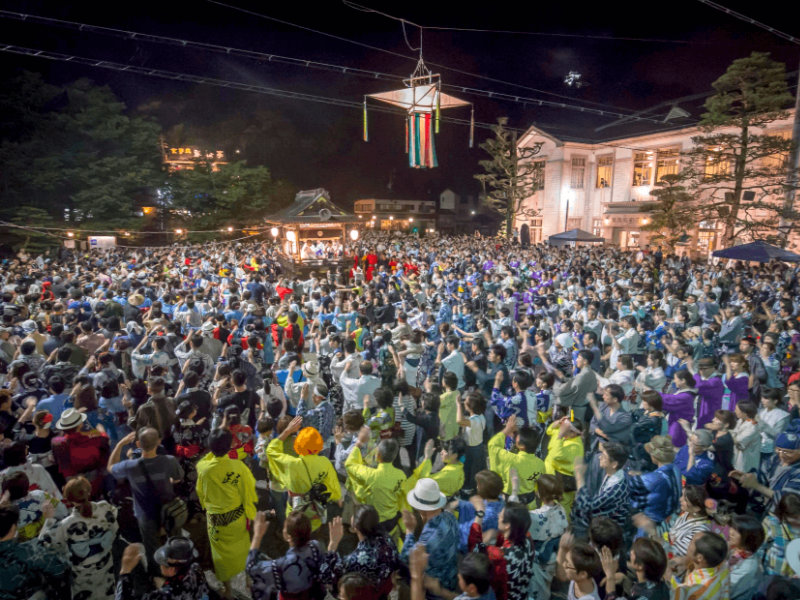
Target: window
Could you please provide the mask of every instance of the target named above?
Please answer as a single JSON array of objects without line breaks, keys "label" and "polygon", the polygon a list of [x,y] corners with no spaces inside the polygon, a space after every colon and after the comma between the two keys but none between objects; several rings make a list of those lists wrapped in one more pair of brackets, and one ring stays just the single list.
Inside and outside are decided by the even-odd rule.
[{"label": "window", "polygon": [[544,190],[545,186],[545,170],[546,160],[538,160],[533,162],[534,170],[532,176],[533,178],[533,182],[537,191]]},{"label": "window", "polygon": [[610,187],[613,170],[613,155],[606,155],[598,158],[597,165],[597,169],[596,188],[606,188]]},{"label": "window", "polygon": [[585,157],[573,157],[571,160],[571,174],[570,187],[573,189],[584,189],[585,165]]},{"label": "window", "polygon": [[602,219],[598,218],[594,218],[592,222],[592,234],[598,237],[602,237]]},{"label": "window", "polygon": [[634,152],[633,177],[633,186],[642,186],[651,184],[652,174],[652,152]]},{"label": "window", "polygon": [[729,158],[722,152],[720,148],[710,148],[705,160],[704,179],[719,178],[724,177],[730,173],[730,166],[731,166]]},{"label": "window", "polygon": [[665,175],[678,175],[680,168],[680,152],[678,147],[659,149],[657,154],[656,169],[656,182],[660,182]]},{"label": "window", "polygon": [[542,243],[542,218],[531,219],[530,226],[530,231],[531,243]]}]

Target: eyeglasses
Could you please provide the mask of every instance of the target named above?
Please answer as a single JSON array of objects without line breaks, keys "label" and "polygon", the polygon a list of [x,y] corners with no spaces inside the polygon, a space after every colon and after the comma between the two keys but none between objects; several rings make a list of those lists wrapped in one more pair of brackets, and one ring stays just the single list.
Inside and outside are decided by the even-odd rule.
[{"label": "eyeglasses", "polygon": [[776,448],[775,450],[777,454],[786,455],[792,454],[796,451],[792,449],[780,448]]}]

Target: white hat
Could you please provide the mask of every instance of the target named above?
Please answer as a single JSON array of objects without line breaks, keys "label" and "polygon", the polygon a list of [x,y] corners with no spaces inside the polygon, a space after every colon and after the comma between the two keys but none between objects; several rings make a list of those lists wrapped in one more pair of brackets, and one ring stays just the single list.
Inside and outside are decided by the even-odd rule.
[{"label": "white hat", "polygon": [[407,493],[407,500],[409,505],[417,510],[428,511],[436,510],[443,507],[446,503],[446,496],[440,490],[438,483],[434,480],[430,478],[423,478],[418,480],[413,490]]},{"label": "white hat", "polygon": [[204,322],[201,328],[202,331],[208,333],[213,332],[215,328],[215,324],[211,321],[207,321],[205,322]]},{"label": "white hat", "polygon": [[26,334],[32,333],[37,331],[37,325],[35,321],[29,319],[25,321],[21,324],[21,327]]},{"label": "white hat", "polygon": [[63,430],[70,430],[82,424],[87,419],[87,415],[73,408],[67,408],[62,414],[57,424],[57,428]]},{"label": "white hat", "polygon": [[567,333],[562,333],[556,336],[556,340],[562,348],[568,350],[573,348],[574,342],[573,338],[572,338],[571,334]]},{"label": "white hat", "polygon": [[319,363],[315,361],[305,361],[302,366],[302,370],[305,376],[310,379],[317,379],[319,376]]}]

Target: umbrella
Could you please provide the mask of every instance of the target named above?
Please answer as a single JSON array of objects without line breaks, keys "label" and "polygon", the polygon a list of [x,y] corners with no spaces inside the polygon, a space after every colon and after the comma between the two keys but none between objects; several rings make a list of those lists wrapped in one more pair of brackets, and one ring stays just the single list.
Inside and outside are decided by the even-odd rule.
[{"label": "umbrella", "polygon": [[593,243],[604,243],[605,239],[601,237],[598,237],[586,231],[577,228],[571,230],[549,236],[548,241],[549,245],[559,246],[574,242]]},{"label": "umbrella", "polygon": [[715,257],[746,261],[752,261],[764,263],[776,260],[787,262],[800,262],[800,255],[794,253],[763,241],[758,240],[753,242],[715,251],[711,254]]}]

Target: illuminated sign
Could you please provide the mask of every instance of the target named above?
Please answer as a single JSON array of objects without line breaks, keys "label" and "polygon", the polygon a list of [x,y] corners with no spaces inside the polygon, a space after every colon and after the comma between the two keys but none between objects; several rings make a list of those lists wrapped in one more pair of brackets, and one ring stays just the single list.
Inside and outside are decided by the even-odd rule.
[{"label": "illuminated sign", "polygon": [[220,160],[224,160],[225,158],[224,151],[220,150],[210,151],[203,151],[197,148],[187,147],[170,147],[167,151],[167,160],[193,160],[197,159]]}]

